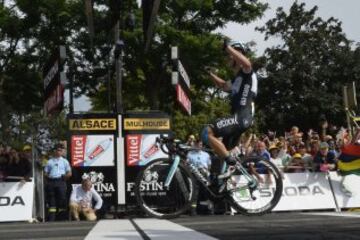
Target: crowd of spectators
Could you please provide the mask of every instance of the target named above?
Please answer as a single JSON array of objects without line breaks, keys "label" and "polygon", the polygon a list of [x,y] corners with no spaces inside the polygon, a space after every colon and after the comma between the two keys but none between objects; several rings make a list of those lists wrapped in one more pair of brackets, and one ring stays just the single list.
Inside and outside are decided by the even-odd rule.
[{"label": "crowd of spectators", "polygon": [[336,170],[337,157],[339,156],[341,147],[344,143],[344,134],[346,134],[346,130],[340,130],[342,135],[341,140],[336,140],[336,136],[324,134],[320,134],[311,130],[306,134],[300,131],[298,127],[293,126],[288,133],[286,133],[282,136],[276,136],[276,133],[269,131],[268,133],[258,137],[254,134],[251,134],[243,140],[241,145],[245,154],[254,155],[260,155],[272,162],[280,169],[284,172],[289,173],[294,173],[310,171],[311,172],[316,172],[320,171],[325,172],[331,170]]},{"label": "crowd of spectators", "polygon": [[6,180],[7,181],[15,180],[24,182],[29,181],[32,175],[31,151],[31,146],[25,145],[20,151],[16,149],[6,145],[0,144],[0,181]]}]

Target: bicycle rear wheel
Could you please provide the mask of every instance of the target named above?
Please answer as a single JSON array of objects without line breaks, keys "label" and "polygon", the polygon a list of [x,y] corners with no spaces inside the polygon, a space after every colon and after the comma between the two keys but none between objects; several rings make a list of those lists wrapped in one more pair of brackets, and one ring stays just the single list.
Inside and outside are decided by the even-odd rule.
[{"label": "bicycle rear wheel", "polygon": [[172,164],[168,159],[157,159],[146,165],[138,174],[135,184],[135,193],[137,201],[142,210],[150,216],[162,219],[166,219],[178,217],[182,213],[189,209],[192,202],[196,200],[198,188],[190,172],[180,163],[169,186],[165,188],[165,182],[171,168]]},{"label": "bicycle rear wheel", "polygon": [[[226,198],[235,210],[245,215],[262,215],[271,211],[278,203],[281,197],[283,188],[282,175],[274,164],[262,158],[253,157],[246,159],[242,165],[248,172],[249,176],[242,174],[233,176],[227,180],[227,194]],[[251,181],[255,179],[255,183]]]}]

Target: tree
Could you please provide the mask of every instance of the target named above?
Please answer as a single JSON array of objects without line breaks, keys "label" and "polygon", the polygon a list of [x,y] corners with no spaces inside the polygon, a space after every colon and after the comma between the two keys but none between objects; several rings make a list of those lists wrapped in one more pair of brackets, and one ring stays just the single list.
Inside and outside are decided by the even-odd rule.
[{"label": "tree", "polygon": [[[137,25],[134,32],[123,31],[126,47],[125,67],[126,75],[124,79],[124,98],[125,109],[160,110],[167,112],[174,116],[173,123],[174,129],[180,138],[191,132],[198,132],[201,126],[218,116],[223,116],[229,111],[223,102],[218,100],[221,95],[212,88],[212,84],[205,70],[206,65],[219,68],[221,75],[226,78],[230,75],[225,66],[223,54],[221,50],[221,35],[212,33],[216,29],[223,27],[230,21],[241,23],[247,23],[261,16],[268,6],[257,1],[227,1],[173,0],[171,1],[161,1],[158,17],[156,23],[154,40],[148,53],[144,54],[143,47],[141,21],[137,21]],[[170,46],[178,46],[180,58],[191,79],[192,116],[188,117],[181,114],[174,102],[175,92],[170,83],[171,75]],[[97,95],[93,98],[99,108],[104,101],[105,94],[101,96],[102,101]],[[137,19],[141,18],[141,11],[135,9]]]},{"label": "tree", "polygon": [[[267,5],[255,0],[249,1],[179,0],[161,1],[155,32],[154,40],[149,52],[144,54],[143,36],[141,23],[142,13],[135,0],[118,1],[98,0],[92,1],[93,5],[94,38],[90,39],[82,0],[67,1],[63,0],[15,0],[0,2],[0,75],[0,103],[6,107],[0,109],[1,127],[6,128],[14,114],[21,119],[34,112],[39,112],[42,107],[42,68],[52,51],[61,44],[67,47],[67,64],[68,78],[74,79],[75,95],[85,94],[93,100],[94,110],[107,110],[108,95],[111,94],[111,103],[115,102],[113,47],[113,25],[115,18],[120,17],[121,36],[126,42],[123,85],[124,106],[125,110],[161,110],[175,115],[174,104],[175,93],[170,83],[169,60],[170,44],[179,46],[181,60],[192,80],[193,109],[194,117],[185,120],[180,117],[174,121],[175,126],[181,121],[194,122],[186,125],[189,130],[196,129],[195,125],[207,122],[217,115],[223,115],[225,111],[224,106],[217,101],[218,93],[209,90],[210,82],[204,70],[205,65],[217,67],[223,69],[222,54],[220,50],[221,36],[211,32],[229,22],[247,23],[261,16]],[[134,31],[129,31],[126,26],[127,18],[130,11],[135,14],[137,21]],[[210,115],[203,105],[208,102],[215,105]],[[121,1],[121,15],[115,14],[111,11],[116,9]],[[111,81],[110,87],[107,86],[109,77]],[[228,74],[222,69],[223,77]]]},{"label": "tree", "polygon": [[259,31],[265,33],[265,40],[271,37],[280,38],[282,42],[277,46],[266,49],[265,54],[266,63],[265,67],[267,76],[260,82],[258,104],[260,111],[263,116],[262,128],[283,130],[289,128],[293,125],[298,125],[303,129],[316,128],[319,117],[324,114],[331,123],[344,126],[345,120],[342,98],[342,86],[351,81],[359,81],[359,60],[358,55],[359,47],[355,52],[352,48],[352,44],[342,31],[341,22],[331,17],[326,21],[316,16],[317,6],[308,11],[304,9],[306,4],[294,2],[288,14],[281,8],[277,9],[276,18],[269,20]]}]

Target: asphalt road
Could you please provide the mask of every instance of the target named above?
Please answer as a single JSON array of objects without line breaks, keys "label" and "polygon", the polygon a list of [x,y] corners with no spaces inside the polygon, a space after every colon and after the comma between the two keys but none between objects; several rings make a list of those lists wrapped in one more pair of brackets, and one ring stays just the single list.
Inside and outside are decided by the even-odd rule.
[{"label": "asphalt road", "polygon": [[[360,213],[356,212],[352,213],[342,213],[338,214],[333,212],[329,213],[322,212],[320,213],[274,213],[259,217],[248,217],[240,215],[231,216],[227,215],[199,216],[191,217],[185,216],[169,221],[160,221],[153,219],[129,219],[107,220],[94,223],[90,222],[66,222],[44,223],[0,223],[0,239],[40,239],[44,240],[51,239],[67,239],[71,240],[86,239],[129,239],[133,240],[140,239],[183,239],[187,240],[196,239],[200,239],[196,234],[203,236],[201,239],[220,239],[226,240],[233,239],[279,240],[286,239],[296,240],[311,239],[333,239],[335,240],[360,239]],[[110,228],[104,230],[104,226]],[[185,231],[187,235],[182,235]],[[103,227],[99,227],[102,223]]]}]

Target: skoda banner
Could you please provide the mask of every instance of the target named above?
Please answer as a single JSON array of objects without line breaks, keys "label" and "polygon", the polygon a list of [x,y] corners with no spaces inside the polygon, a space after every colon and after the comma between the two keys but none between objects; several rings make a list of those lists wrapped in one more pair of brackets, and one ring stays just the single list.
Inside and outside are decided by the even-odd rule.
[{"label": "skoda banner", "polygon": [[20,183],[22,182],[4,182],[0,184],[0,222],[7,221],[5,222],[12,221],[26,221],[32,218],[33,203],[34,195],[34,183],[32,182]]}]

